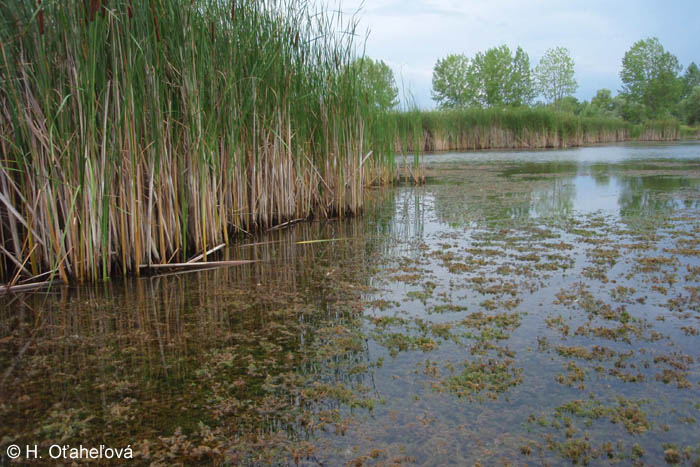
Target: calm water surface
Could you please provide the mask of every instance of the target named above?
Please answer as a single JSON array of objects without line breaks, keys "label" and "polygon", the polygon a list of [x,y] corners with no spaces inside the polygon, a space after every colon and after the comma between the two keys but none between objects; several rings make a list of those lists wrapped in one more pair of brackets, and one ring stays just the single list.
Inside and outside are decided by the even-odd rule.
[{"label": "calm water surface", "polygon": [[428,180],[424,187],[400,187],[374,192],[364,217],[342,221],[313,222],[243,240],[222,255],[229,259],[255,259],[260,262],[238,268],[128,280],[88,287],[59,288],[47,293],[3,298],[0,309],[0,446],[36,444],[46,452],[51,444],[132,447],[138,464],[221,464],[380,465],[565,464],[569,463],[657,465],[700,462],[700,246],[700,143],[647,145],[635,144],[566,150],[453,153],[425,156]]}]

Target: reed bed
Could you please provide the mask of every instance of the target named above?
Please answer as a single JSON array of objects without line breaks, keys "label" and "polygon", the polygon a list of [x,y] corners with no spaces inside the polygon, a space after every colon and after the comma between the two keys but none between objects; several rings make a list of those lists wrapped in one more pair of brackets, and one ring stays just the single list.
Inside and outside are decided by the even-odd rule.
[{"label": "reed bed", "polygon": [[649,121],[642,124],[635,125],[630,132],[630,138],[633,139],[643,141],[669,141],[681,139],[682,136],[680,123],[674,119],[663,119],[659,120]]},{"label": "reed bed", "polygon": [[412,153],[432,151],[494,149],[509,148],[560,148],[602,143],[618,142],[630,140],[664,141],[679,139],[679,124],[675,121],[650,122],[642,125],[633,125],[622,120],[613,118],[581,117],[569,113],[557,112],[548,109],[526,108],[506,109],[475,109],[425,112],[415,111],[393,114],[395,151]]},{"label": "reed bed", "polygon": [[280,224],[291,219],[355,214],[363,208],[363,186],[393,179],[393,155],[370,142],[367,128],[382,119],[372,103],[362,98],[356,75],[346,72],[355,56],[355,23],[332,12],[314,10],[303,0],[241,0],[208,2],[200,0],[93,0],[82,2],[43,0],[0,4],[0,276],[13,282],[23,277],[56,274],[65,281],[100,280],[116,275],[138,274],[139,266],[186,261],[193,255],[229,241],[230,235]]},{"label": "reed bed", "polygon": [[694,127],[685,125],[681,125],[679,129],[680,138],[686,140],[700,140],[700,127]]}]

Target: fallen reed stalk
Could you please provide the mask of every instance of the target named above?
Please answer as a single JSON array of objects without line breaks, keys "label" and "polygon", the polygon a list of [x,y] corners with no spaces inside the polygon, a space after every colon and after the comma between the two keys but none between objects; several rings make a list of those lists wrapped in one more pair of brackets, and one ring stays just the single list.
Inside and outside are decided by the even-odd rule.
[{"label": "fallen reed stalk", "polygon": [[225,247],[226,245],[227,244],[223,243],[219,245],[202,253],[187,261],[187,263],[194,263],[198,262],[203,259],[206,261],[206,256],[207,256]]},{"label": "fallen reed stalk", "polygon": [[53,281],[46,281],[35,283],[19,285],[0,285],[0,295],[11,293],[16,293],[34,291],[51,287],[57,285],[62,285],[64,282],[55,280]]},{"label": "fallen reed stalk", "polygon": [[257,261],[251,260],[235,260],[233,261],[222,261],[200,262],[173,263],[163,264],[141,265],[140,269],[148,271],[149,270],[175,270],[179,269],[192,270],[211,269],[244,265],[250,264]]}]

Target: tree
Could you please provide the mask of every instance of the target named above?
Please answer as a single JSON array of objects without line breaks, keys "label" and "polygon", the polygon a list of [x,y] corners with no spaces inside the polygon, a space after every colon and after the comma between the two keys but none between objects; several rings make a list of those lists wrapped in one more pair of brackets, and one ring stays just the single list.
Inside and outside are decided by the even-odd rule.
[{"label": "tree", "polygon": [[686,122],[690,125],[692,125],[700,123],[700,86],[695,86],[688,96],[683,100],[681,105],[683,114]]},{"label": "tree", "polygon": [[441,108],[462,108],[470,105],[474,101],[473,88],[470,84],[472,80],[470,61],[464,54],[451,54],[442,59],[438,59],[433,71],[431,96]]},{"label": "tree", "polygon": [[616,109],[619,114],[624,120],[637,123],[643,120],[645,113],[645,107],[641,104],[633,100],[626,95],[619,93],[614,100]]},{"label": "tree", "polygon": [[561,102],[562,98],[573,95],[578,87],[578,85],[575,79],[574,62],[569,53],[568,49],[561,47],[557,47],[553,49],[548,49],[540,61],[535,70],[535,74],[538,86],[538,90],[552,103]]},{"label": "tree", "polygon": [[511,105],[530,105],[536,94],[535,88],[531,72],[529,56],[521,47],[518,47],[513,60],[512,84],[511,99]]},{"label": "tree", "polygon": [[613,118],[620,118],[624,102],[620,96],[612,97],[612,93],[611,90],[603,88],[598,90],[590,103],[584,101],[580,107],[580,115],[593,117],[593,116]]},{"label": "tree", "polygon": [[517,106],[530,103],[533,96],[533,88],[530,73],[529,57],[519,46],[514,55],[510,49],[505,45],[487,50],[484,54],[479,52],[472,61],[472,75],[475,88],[474,93],[479,104],[487,107],[500,106]]},{"label": "tree", "polygon": [[595,97],[591,101],[591,105],[603,111],[613,111],[615,105],[612,96],[611,90],[603,88],[598,90]]},{"label": "tree", "polygon": [[657,118],[668,114],[679,102],[682,91],[682,81],[677,77],[682,69],[676,57],[665,50],[657,38],[653,37],[648,39],[636,42],[624,55],[620,75],[623,85],[621,93],[625,95],[629,102],[642,107],[644,116],[648,118]]},{"label": "tree", "polygon": [[695,87],[700,86],[700,68],[693,62],[691,62],[682,78],[684,87],[683,93],[683,97],[686,98],[690,96],[692,92]]},{"label": "tree", "polygon": [[441,108],[457,108],[475,105],[486,107],[528,105],[534,97],[534,89],[530,71],[529,57],[520,47],[513,53],[505,44],[479,53],[471,60],[462,54],[453,54],[437,61],[433,74],[433,87],[432,96]]},{"label": "tree", "polygon": [[394,75],[391,69],[384,61],[380,60],[375,61],[368,57],[364,57],[356,60],[351,67],[353,73],[357,73],[358,81],[361,87],[361,91],[366,97],[368,102],[373,102],[380,111],[388,111],[398,105],[398,89],[395,83]]},{"label": "tree", "polygon": [[512,63],[511,54],[509,48],[503,44],[503,46],[489,49],[484,53],[481,52],[477,53],[472,62],[474,79],[476,87],[475,93],[480,104],[487,107],[496,106],[501,106],[505,104],[508,82],[507,77],[510,75]]},{"label": "tree", "polygon": [[573,96],[567,96],[561,98],[554,102],[555,107],[559,110],[563,112],[572,113],[578,115],[585,107],[585,103],[579,102],[577,98]]}]

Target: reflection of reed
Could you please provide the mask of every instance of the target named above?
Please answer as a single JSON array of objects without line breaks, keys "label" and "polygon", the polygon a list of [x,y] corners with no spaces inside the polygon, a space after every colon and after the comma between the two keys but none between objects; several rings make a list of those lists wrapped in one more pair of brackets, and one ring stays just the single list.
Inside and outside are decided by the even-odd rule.
[{"label": "reflection of reed", "polygon": [[[19,406],[3,409],[2,418],[12,421],[0,430],[0,436],[22,437],[27,424],[41,424],[47,411],[59,400],[67,407],[80,407],[99,419],[109,416],[106,408],[126,397],[134,399],[145,416],[133,428],[169,432],[172,423],[183,423],[176,411],[190,412],[190,405],[200,407],[190,418],[196,421],[202,409],[211,403],[205,394],[241,381],[223,393],[231,397],[265,403],[267,377],[295,372],[303,379],[328,384],[360,385],[367,376],[368,348],[359,335],[362,323],[357,321],[377,257],[385,246],[369,216],[341,221],[303,223],[250,240],[250,246],[231,247],[221,254],[227,259],[258,259],[257,263],[236,267],[70,288],[57,288],[47,295],[36,294],[0,304],[0,365],[11,369],[1,391],[4,400],[15,401],[25,393],[35,402],[27,417]],[[278,423],[276,414],[268,416],[267,429],[300,428]],[[343,402],[332,397],[317,402],[326,408],[338,408]],[[96,426],[92,437],[111,436],[107,427]],[[319,344],[335,350],[329,357],[317,353]],[[351,344],[345,349],[333,340],[345,335]],[[292,397],[282,390],[276,397]]]},{"label": "reflection of reed", "polygon": [[399,241],[397,248],[402,248],[402,250],[397,250],[396,254],[407,254],[411,248],[415,246],[417,242],[422,242],[425,234],[426,215],[428,210],[427,206],[433,204],[427,198],[426,192],[424,187],[406,187],[397,191],[395,204],[396,202],[395,230],[394,235]]},{"label": "reflection of reed", "polygon": [[571,216],[573,210],[574,200],[576,196],[576,187],[574,183],[574,177],[556,177],[548,181],[546,185],[532,191],[531,198],[531,208],[538,216],[561,217]]}]

